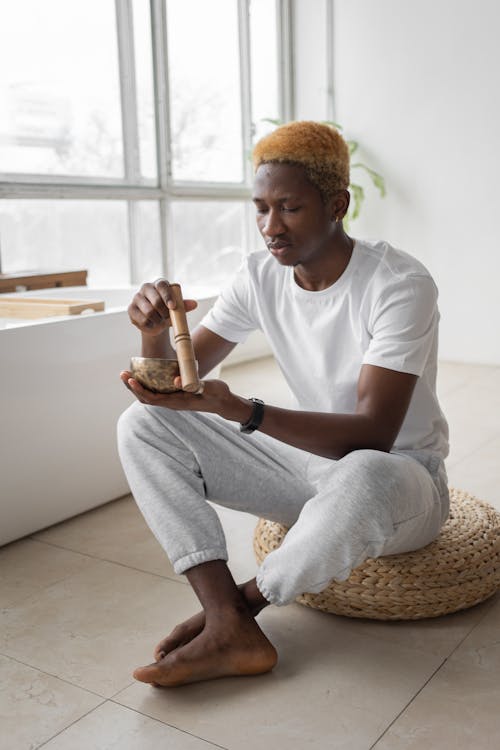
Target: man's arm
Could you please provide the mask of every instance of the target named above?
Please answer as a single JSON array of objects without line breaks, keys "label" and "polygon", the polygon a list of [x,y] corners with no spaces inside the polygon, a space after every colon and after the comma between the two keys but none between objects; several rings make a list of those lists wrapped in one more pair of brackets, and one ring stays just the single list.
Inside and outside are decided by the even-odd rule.
[{"label": "man's arm", "polygon": [[[327,458],[340,458],[355,449],[372,449],[390,452],[405,417],[417,379],[416,375],[403,373],[371,365],[363,365],[358,382],[356,412],[352,414],[330,414],[289,410],[266,405],[260,431],[290,445]],[[220,414],[226,418],[244,423],[249,419],[252,410],[250,401],[231,394],[232,398]]]},{"label": "man's arm", "polygon": [[192,340],[196,358],[198,362],[199,375],[202,379],[214,368],[224,360],[235,347],[236,343],[227,340],[203,326],[198,325],[192,335]]}]

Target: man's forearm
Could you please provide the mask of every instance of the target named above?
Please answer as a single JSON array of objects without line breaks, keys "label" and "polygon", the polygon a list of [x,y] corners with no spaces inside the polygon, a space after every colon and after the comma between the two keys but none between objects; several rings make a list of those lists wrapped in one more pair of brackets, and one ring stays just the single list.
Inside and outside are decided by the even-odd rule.
[{"label": "man's forearm", "polygon": [[141,333],[142,343],[141,352],[143,357],[149,357],[171,359],[176,359],[176,353],[174,349],[171,345],[168,330],[156,336]]},{"label": "man's forearm", "polygon": [[[383,435],[383,426],[376,423],[372,417],[362,414],[327,414],[292,410],[266,405],[263,420],[258,430],[283,442],[311,453],[333,459],[340,458],[353,450],[362,449],[371,449],[389,451],[392,446],[389,439]],[[243,423],[249,419],[251,412],[251,402],[235,395],[231,402],[231,406],[220,416]]]}]

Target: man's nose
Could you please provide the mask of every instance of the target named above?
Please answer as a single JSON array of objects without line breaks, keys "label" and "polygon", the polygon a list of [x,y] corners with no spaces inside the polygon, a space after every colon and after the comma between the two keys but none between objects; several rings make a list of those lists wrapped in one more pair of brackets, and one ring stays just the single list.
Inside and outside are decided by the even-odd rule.
[{"label": "man's nose", "polygon": [[277,236],[285,231],[285,229],[281,212],[278,210],[271,209],[267,213],[263,229],[263,233],[267,236],[271,238]]}]

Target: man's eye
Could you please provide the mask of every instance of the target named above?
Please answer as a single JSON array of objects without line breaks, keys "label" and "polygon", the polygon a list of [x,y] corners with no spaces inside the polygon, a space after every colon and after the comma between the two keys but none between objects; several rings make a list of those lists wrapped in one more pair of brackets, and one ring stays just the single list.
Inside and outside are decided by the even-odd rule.
[{"label": "man's eye", "polygon": [[295,208],[283,206],[283,211],[290,213],[293,213],[298,211],[299,209],[299,207],[293,207]]}]

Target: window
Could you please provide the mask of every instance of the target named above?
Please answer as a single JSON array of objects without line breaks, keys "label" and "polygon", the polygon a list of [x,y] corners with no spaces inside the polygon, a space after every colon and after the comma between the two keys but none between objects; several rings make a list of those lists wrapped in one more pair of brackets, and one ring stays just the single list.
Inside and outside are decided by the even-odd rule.
[{"label": "window", "polygon": [[194,286],[209,285],[216,292],[237,267],[243,254],[255,248],[254,214],[249,202],[251,178],[250,152],[253,140],[267,132],[265,118],[290,117],[291,107],[287,69],[290,52],[289,0],[120,0],[19,0],[0,4],[0,248],[1,272],[11,272],[39,268],[88,268],[91,286],[115,286],[138,283],[165,274]]}]

